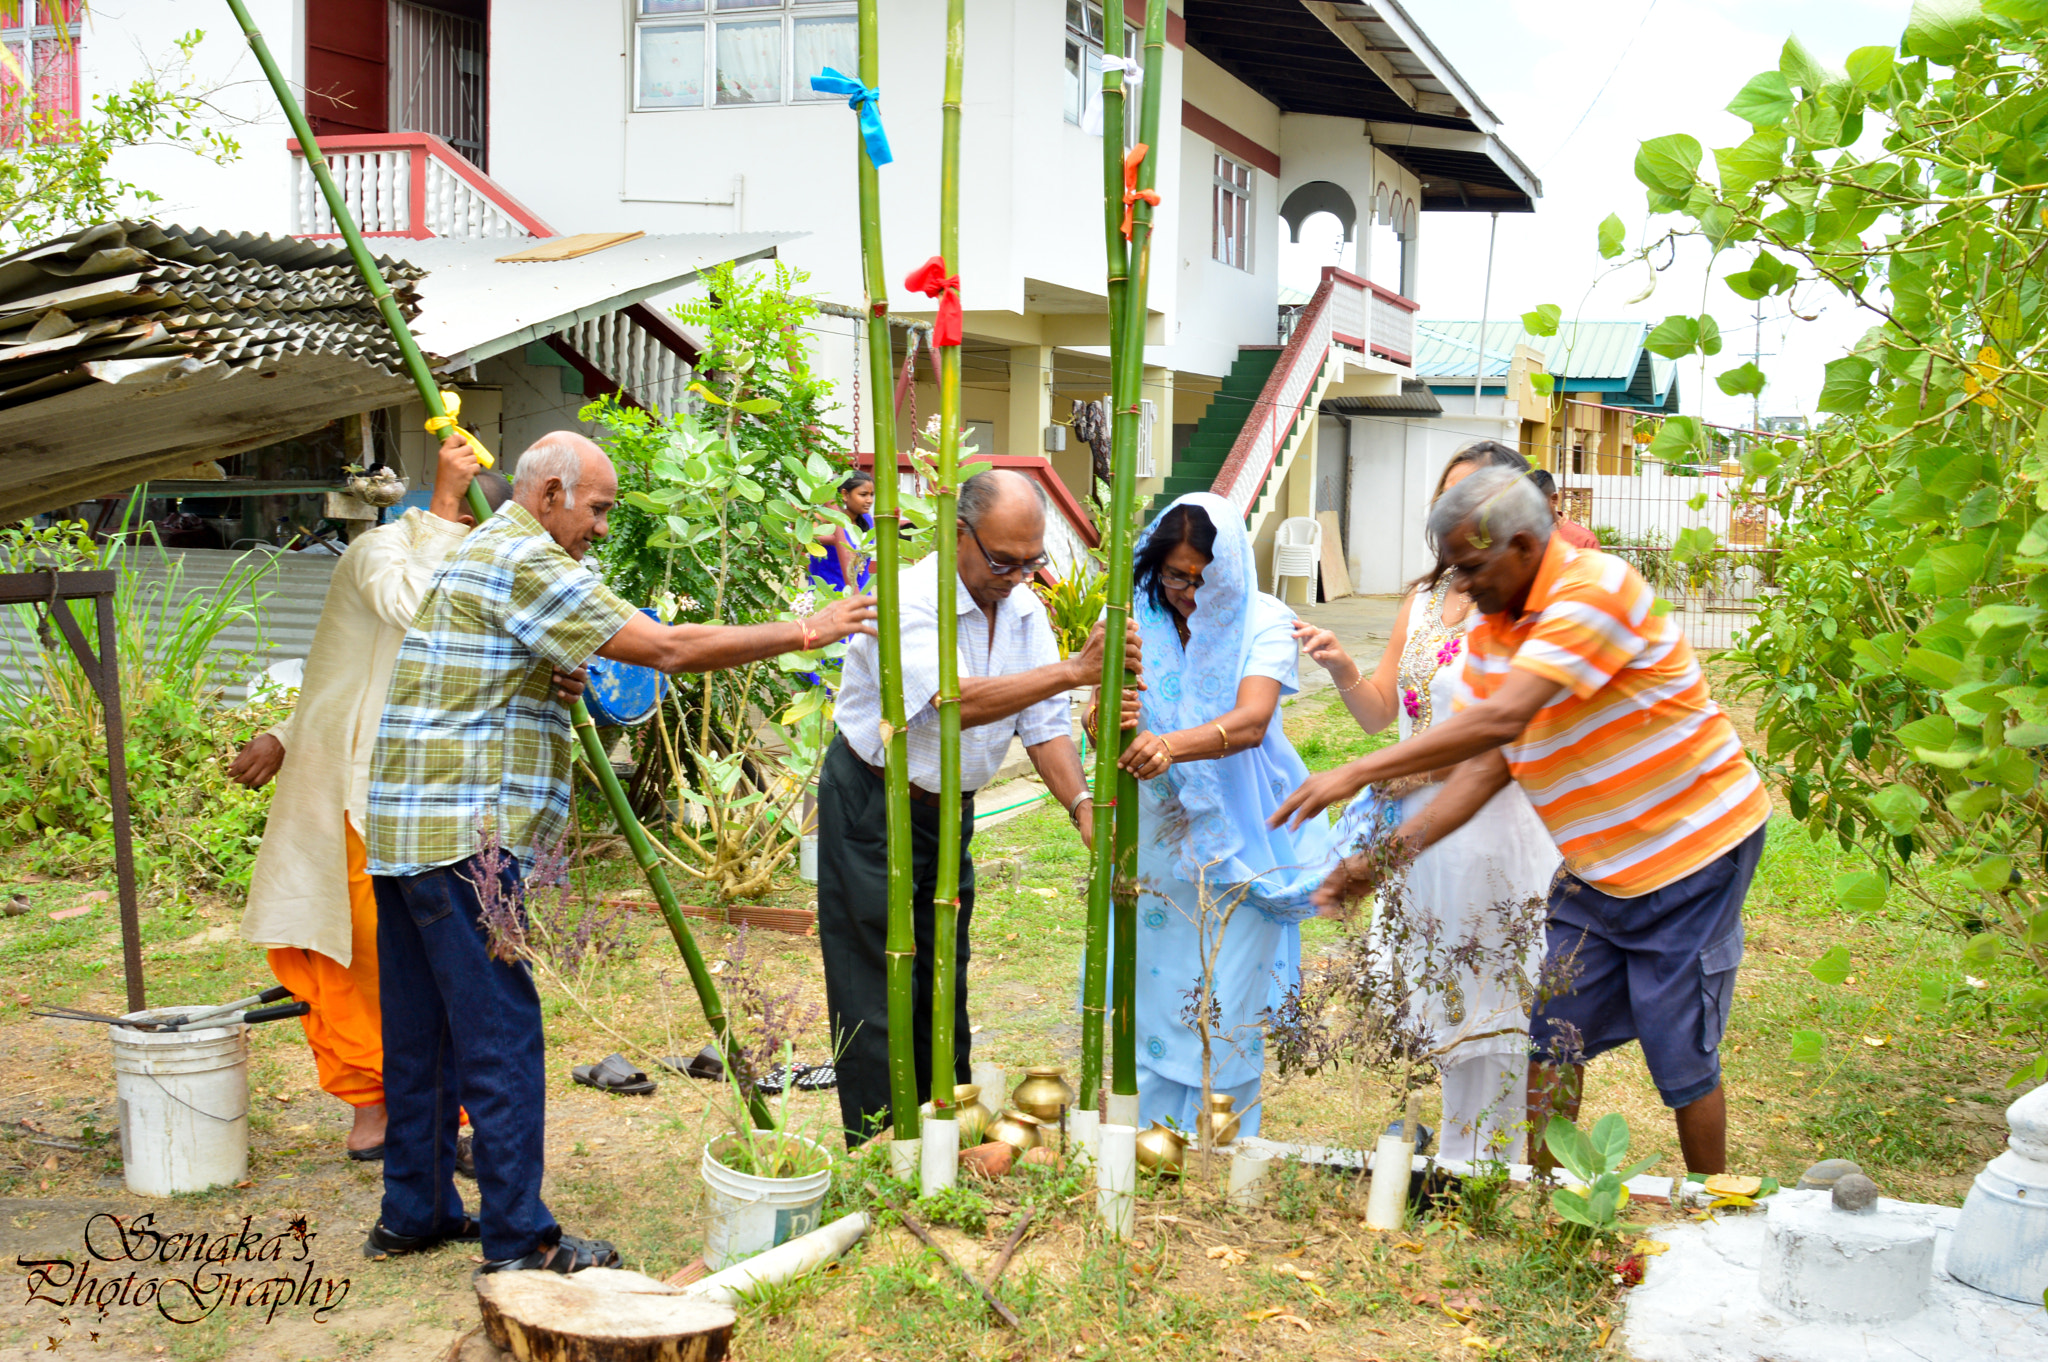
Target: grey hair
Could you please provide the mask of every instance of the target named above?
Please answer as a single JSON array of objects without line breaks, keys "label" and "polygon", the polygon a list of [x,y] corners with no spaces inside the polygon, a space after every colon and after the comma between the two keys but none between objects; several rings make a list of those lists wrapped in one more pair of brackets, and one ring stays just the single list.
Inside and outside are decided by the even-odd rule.
[{"label": "grey hair", "polygon": [[1441,494],[1430,508],[1427,520],[1427,538],[1441,565],[1446,559],[1449,538],[1461,527],[1471,525],[1474,545],[1485,549],[1504,544],[1519,534],[1528,534],[1539,547],[1547,544],[1555,521],[1548,502],[1525,474],[1497,466],[1480,468]]},{"label": "grey hair", "polygon": [[530,489],[537,494],[548,479],[559,479],[563,488],[564,506],[574,508],[574,494],[583,466],[584,450],[579,443],[558,432],[543,437],[521,454],[515,467],[514,484],[516,492],[523,493]]},{"label": "grey hair", "polygon": [[[987,513],[992,510],[1001,498],[1004,479],[1000,475],[1004,470],[990,468],[970,477],[959,488],[956,513],[959,526],[970,531],[976,530]],[[1050,505],[1045,489],[1035,480],[1020,474],[1012,474],[1024,481],[1035,494],[1041,515],[1049,515]]]}]

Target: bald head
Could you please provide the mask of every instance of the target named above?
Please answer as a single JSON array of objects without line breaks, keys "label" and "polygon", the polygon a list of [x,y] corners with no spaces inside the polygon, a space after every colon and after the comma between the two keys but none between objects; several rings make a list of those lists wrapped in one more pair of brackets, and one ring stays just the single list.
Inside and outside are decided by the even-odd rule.
[{"label": "bald head", "polygon": [[959,529],[958,576],[978,605],[990,611],[1043,562],[1047,502],[1040,484],[1014,471],[990,469],[976,474],[960,486],[957,509]]},{"label": "bald head", "polygon": [[616,474],[608,457],[599,445],[575,432],[559,431],[545,435],[522,453],[514,469],[514,500],[540,523],[573,558],[581,559],[594,541],[608,533],[607,515],[617,499]]}]

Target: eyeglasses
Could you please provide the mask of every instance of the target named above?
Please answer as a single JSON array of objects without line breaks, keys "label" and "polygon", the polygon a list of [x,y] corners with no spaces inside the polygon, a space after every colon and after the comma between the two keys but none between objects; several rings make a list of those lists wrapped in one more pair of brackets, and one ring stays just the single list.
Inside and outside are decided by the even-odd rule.
[{"label": "eyeglasses", "polygon": [[1190,576],[1171,568],[1161,567],[1159,574],[1159,579],[1163,585],[1172,590],[1190,590],[1197,589],[1204,585],[1204,578],[1199,575]]},{"label": "eyeglasses", "polygon": [[1049,555],[1041,554],[1022,563],[1009,563],[999,562],[990,555],[975,531],[970,527],[966,530],[982,554],[990,572],[997,577],[1016,575],[1030,576],[1046,566],[1050,561]]}]

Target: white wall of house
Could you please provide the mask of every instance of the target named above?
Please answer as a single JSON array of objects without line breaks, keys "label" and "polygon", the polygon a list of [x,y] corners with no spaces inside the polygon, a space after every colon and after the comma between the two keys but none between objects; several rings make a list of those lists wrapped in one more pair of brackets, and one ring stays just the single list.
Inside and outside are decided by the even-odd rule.
[{"label": "white wall of house", "polygon": [[[1214,376],[1227,373],[1241,345],[1275,343],[1277,323],[1280,194],[1272,174],[1253,168],[1248,269],[1216,261],[1213,248],[1215,143],[1179,124],[1177,102],[1173,121],[1180,140],[1178,196],[1162,199],[1162,207],[1173,204],[1181,227],[1177,254],[1154,250],[1153,289],[1174,298],[1165,362],[1176,369]],[[1262,148],[1277,152],[1281,144],[1281,118],[1277,108],[1197,51],[1185,53],[1185,101],[1227,125]],[[1170,277],[1161,266],[1171,263],[1178,267]]]},{"label": "white wall of house", "polygon": [[1431,567],[1434,560],[1425,539],[1425,518],[1436,482],[1454,450],[1476,439],[1518,439],[1519,421],[1515,409],[1496,397],[1484,397],[1478,415],[1473,413],[1471,396],[1438,398],[1446,409],[1442,416],[1425,418],[1378,414],[1342,418],[1350,428],[1349,566],[1355,589],[1363,594],[1393,594]]}]

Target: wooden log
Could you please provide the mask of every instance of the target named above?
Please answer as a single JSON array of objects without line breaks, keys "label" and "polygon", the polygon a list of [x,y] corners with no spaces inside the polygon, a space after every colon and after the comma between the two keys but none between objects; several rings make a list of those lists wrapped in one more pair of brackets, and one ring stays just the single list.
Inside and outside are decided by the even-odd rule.
[{"label": "wooden log", "polygon": [[637,1273],[594,1269],[567,1276],[544,1271],[503,1272],[477,1278],[476,1288],[485,1332],[495,1346],[522,1362],[716,1362],[726,1357],[735,1320],[734,1312]]}]

